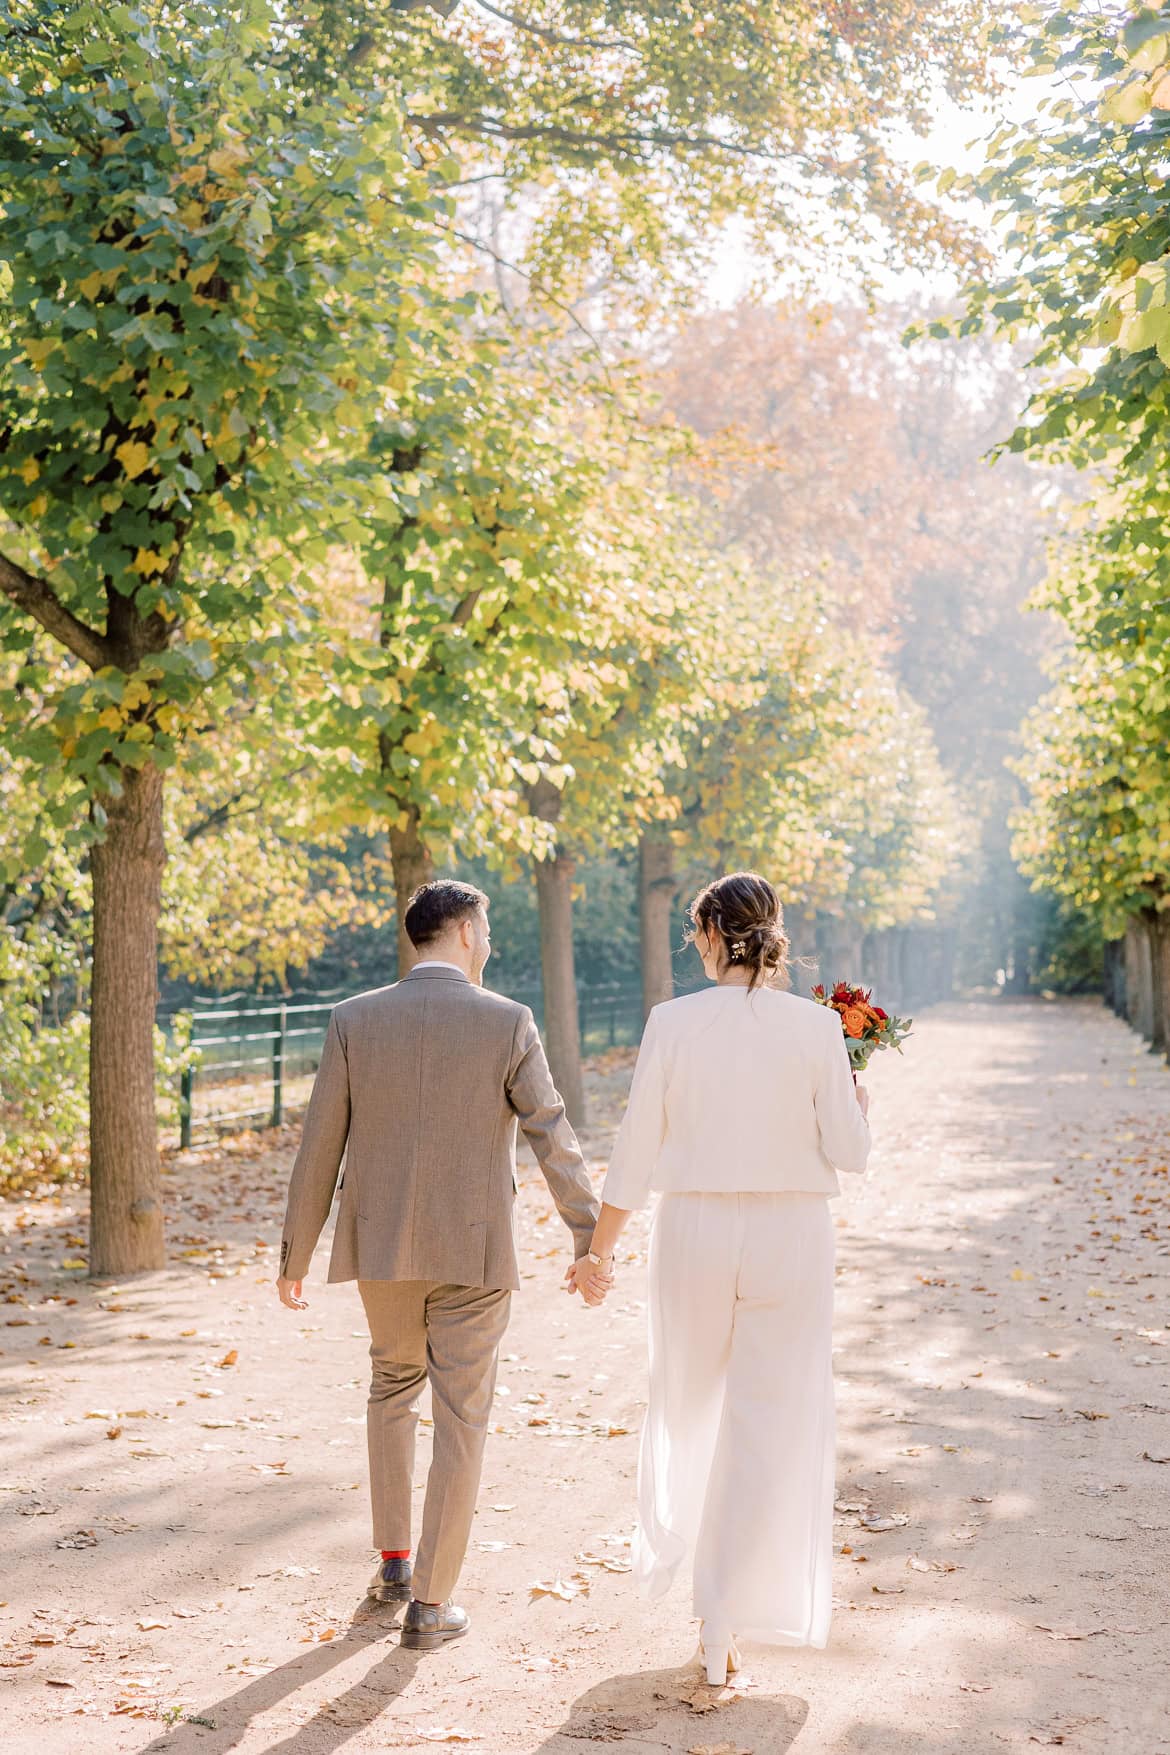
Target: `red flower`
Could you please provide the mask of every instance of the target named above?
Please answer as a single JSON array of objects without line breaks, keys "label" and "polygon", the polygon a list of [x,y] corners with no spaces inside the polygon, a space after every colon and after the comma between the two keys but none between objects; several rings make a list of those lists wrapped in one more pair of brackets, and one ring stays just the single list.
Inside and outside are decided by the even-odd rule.
[{"label": "red flower", "polygon": [[884,1009],[878,1006],[874,1006],[873,1009],[877,1017],[883,1021],[883,1022],[888,1020],[888,1014]]}]

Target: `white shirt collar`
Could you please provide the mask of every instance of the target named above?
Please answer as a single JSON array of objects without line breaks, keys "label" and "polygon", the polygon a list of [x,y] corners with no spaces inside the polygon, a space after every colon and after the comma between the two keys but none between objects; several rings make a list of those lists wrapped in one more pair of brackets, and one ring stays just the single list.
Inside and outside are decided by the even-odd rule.
[{"label": "white shirt collar", "polygon": [[419,969],[431,967],[438,967],[452,969],[464,976],[465,971],[450,961],[432,958],[419,961],[412,966],[411,973]]}]

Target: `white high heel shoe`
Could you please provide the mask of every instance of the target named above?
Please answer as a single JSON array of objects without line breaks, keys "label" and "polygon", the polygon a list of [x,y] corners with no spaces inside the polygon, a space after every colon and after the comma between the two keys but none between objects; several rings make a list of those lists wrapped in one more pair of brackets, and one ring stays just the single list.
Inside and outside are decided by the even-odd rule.
[{"label": "white high heel shoe", "polygon": [[700,1627],[700,1661],[705,1668],[707,1683],[713,1686],[725,1686],[729,1674],[737,1673],[741,1666],[741,1657],[732,1634],[722,1638],[706,1635],[705,1621]]}]

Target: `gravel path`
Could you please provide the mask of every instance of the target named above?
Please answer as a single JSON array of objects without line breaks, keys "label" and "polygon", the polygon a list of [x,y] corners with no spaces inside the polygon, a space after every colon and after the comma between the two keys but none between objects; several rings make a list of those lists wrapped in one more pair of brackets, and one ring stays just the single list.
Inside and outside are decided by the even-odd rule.
[{"label": "gravel path", "polygon": [[[1039,1745],[1130,1755],[1170,1750],[1170,1460],[1170,1387],[1170,1071],[1096,1001],[951,1003],[925,1013],[903,1059],[873,1068],[875,1156],[838,1203],[838,1604],[827,1652],[746,1650],[747,1679],[714,1700],[699,1684],[686,1590],[648,1611],[625,1573],[643,1380],[644,1221],[632,1228],[616,1294],[603,1312],[587,1312],[559,1290],[566,1241],[534,1171],[526,1172],[522,1225],[526,1277],[504,1350],[496,1424],[461,1598],[474,1616],[471,1636],[441,1655],[400,1653],[390,1611],[363,1604],[370,1563],[364,1455],[365,1344],[355,1288],[325,1288],[323,1247],[303,1317],[279,1309],[270,1280],[295,1130],[245,1137],[170,1160],[171,1269],[115,1289],[84,1280],[81,1197],[6,1205],[0,1273],[7,1417],[0,1656],[2,1746],[10,1754],[163,1750],[275,1755],[449,1747],[493,1755],[579,1755],[593,1742],[629,1751],[955,1755]],[[590,1157],[603,1166],[629,1072],[621,1053],[591,1071]]]}]

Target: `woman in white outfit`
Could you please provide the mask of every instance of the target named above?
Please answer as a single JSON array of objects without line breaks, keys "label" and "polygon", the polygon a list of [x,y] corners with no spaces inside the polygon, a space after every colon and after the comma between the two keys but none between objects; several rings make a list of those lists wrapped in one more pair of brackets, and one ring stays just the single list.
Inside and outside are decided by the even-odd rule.
[{"label": "woman in white outfit", "polygon": [[721,1684],[738,1663],[735,1635],[769,1644],[826,1646],[831,1612],[831,1541],[835,1462],[835,1419],[831,1359],[834,1235],[828,1200],[840,1191],[836,1171],[863,1171],[870,1146],[867,1092],[854,1084],[838,1014],[786,991],[788,942],[776,893],[758,874],[737,872],[706,887],[691,906],[694,940],[713,987],[654,1007],[646,1025],[626,1112],[609,1167],[590,1257],[570,1278],[589,1297],[608,1288],[614,1246],[629,1215],[659,1190],[649,1256],[649,1397],[640,1450],[634,1570],[646,1595],[661,1597],[692,1553],[694,1600],[708,1680]]}]

